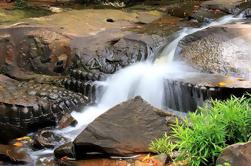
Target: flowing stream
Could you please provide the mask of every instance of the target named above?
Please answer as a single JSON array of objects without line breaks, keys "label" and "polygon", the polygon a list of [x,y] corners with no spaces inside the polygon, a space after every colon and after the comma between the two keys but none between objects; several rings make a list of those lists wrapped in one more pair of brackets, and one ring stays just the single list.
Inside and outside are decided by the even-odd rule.
[{"label": "flowing stream", "polygon": [[[176,49],[179,42],[183,38],[188,35],[212,26],[215,26],[224,24],[239,20],[241,19],[241,16],[237,17],[231,16],[226,16],[209,24],[200,28],[185,28],[177,33],[176,39],[166,46],[154,62],[148,61],[136,63],[117,72],[111,76],[105,81],[97,83],[105,85],[105,90],[100,96],[96,105],[85,108],[81,113],[73,112],[72,115],[78,122],[78,125],[75,127],[69,127],[65,129],[60,131],[55,131],[72,140],[81,132],[81,131],[85,129],[87,125],[97,118],[99,116],[114,106],[120,103],[136,96],[140,96],[154,106],[159,108],[163,108],[164,93],[164,79],[168,78],[185,77],[189,74],[196,72],[195,70],[181,62],[173,61]],[[33,152],[33,156],[41,155],[41,152]],[[48,151],[43,151],[42,154],[50,153],[53,151],[47,150]]]}]

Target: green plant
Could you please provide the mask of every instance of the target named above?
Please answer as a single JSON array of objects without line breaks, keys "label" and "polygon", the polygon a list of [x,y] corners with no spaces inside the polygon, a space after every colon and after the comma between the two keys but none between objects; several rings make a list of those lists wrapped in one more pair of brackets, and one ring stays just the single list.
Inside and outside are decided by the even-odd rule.
[{"label": "green plant", "polygon": [[[189,113],[187,118],[184,121],[180,122],[177,120],[175,125],[172,128],[172,133],[171,137],[176,139],[175,145],[178,149],[180,154],[176,160],[188,160],[189,164],[193,166],[206,165],[211,163],[215,163],[215,159],[219,154],[227,145],[239,142],[245,142],[249,140],[251,135],[251,108],[250,106],[251,100],[243,97],[241,98],[232,97],[228,100],[224,101],[212,100],[211,102],[211,106],[206,105],[200,108],[194,113]],[[170,153],[170,148],[166,145],[162,145],[166,142],[169,145],[169,141],[165,141],[165,137],[155,140],[152,144],[155,151]],[[167,150],[162,149],[167,146]],[[161,148],[158,146],[162,146]]]},{"label": "green plant", "polygon": [[171,137],[166,134],[168,133],[165,133],[161,138],[155,139],[155,140],[151,142],[150,146],[150,150],[154,152],[159,153],[171,154],[176,147],[176,144],[173,144],[172,140],[171,142]]},{"label": "green plant", "polygon": [[15,4],[16,8],[22,9],[23,8],[27,7],[27,1],[25,0],[15,0]]}]

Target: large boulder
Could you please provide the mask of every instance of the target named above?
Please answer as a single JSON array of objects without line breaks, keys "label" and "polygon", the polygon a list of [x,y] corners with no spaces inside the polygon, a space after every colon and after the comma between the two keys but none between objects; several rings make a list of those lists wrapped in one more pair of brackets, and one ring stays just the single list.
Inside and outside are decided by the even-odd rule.
[{"label": "large boulder", "polygon": [[229,25],[211,27],[206,29],[187,36],[179,42],[178,48],[176,52],[176,58],[186,61],[187,63],[203,72],[218,73],[227,75],[242,76],[246,76],[250,74],[251,70],[251,62],[250,60],[251,56],[250,51],[251,53],[251,25],[247,24],[233,24]]},{"label": "large boulder", "polygon": [[64,115],[73,111],[80,111],[84,105],[85,106],[88,101],[85,96],[62,88],[46,84],[42,84],[30,82],[20,82],[0,74],[0,138],[0,142],[6,143],[12,139],[23,136],[29,132],[31,132],[37,129],[49,126],[54,126],[58,124],[64,116]]},{"label": "large boulder", "polygon": [[76,155],[76,158],[86,158],[87,154],[96,153],[101,153],[107,155],[116,155],[125,156],[138,153],[145,153],[150,152],[148,148],[151,141],[159,137],[164,133],[170,131],[171,125],[176,121],[176,116],[173,114],[159,110],[160,109],[155,108],[139,97],[137,97],[128,101],[121,103],[99,117],[93,122],[81,133],[77,137],[74,141],[74,147]]},{"label": "large boulder", "polygon": [[229,146],[225,149],[223,151],[220,155],[217,160],[217,163],[220,164],[228,163],[232,166],[249,166],[251,162],[251,142],[247,142],[249,143],[239,143],[232,145]]}]

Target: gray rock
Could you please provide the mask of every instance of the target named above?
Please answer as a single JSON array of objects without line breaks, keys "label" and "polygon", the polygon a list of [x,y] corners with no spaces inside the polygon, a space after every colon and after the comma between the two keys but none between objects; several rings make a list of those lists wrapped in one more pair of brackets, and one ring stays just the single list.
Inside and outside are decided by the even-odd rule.
[{"label": "gray rock", "polygon": [[152,106],[139,97],[137,97],[128,101],[121,103],[99,117],[86,128],[74,141],[76,157],[79,158],[86,158],[87,155],[91,153],[99,153],[109,155],[115,155],[126,156],[131,154],[142,153],[146,153],[151,151],[148,148],[150,142],[156,138],[160,137],[164,133],[170,131],[171,124],[175,123],[176,117],[174,114],[164,112]]}]

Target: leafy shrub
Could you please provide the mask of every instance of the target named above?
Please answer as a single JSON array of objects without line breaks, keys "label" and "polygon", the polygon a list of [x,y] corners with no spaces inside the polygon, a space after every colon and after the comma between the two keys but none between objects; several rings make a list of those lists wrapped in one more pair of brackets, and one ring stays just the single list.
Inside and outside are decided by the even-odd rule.
[{"label": "leafy shrub", "polygon": [[150,144],[150,150],[154,152],[159,153],[171,154],[172,152],[176,147],[176,145],[172,143],[171,138],[170,136],[169,136],[165,133],[161,138],[157,139]]},{"label": "leafy shrub", "polygon": [[[251,113],[250,100],[244,98],[240,98],[232,97],[229,100],[223,101],[212,100],[210,108],[208,105],[198,109],[195,113],[189,113],[188,118],[181,123],[177,121],[173,127],[171,137],[174,137],[177,141],[175,143],[179,150],[180,154],[177,160],[188,160],[191,166],[207,165],[211,163],[215,163],[216,158],[222,150],[224,148],[228,145],[239,142],[245,142],[249,140],[251,135]],[[170,153],[169,145],[161,145],[165,143],[168,144],[171,142],[168,140],[170,137],[165,136],[152,142],[151,146],[154,150],[159,152]],[[165,146],[168,150],[164,150]],[[162,146],[161,148],[158,146]]]}]

